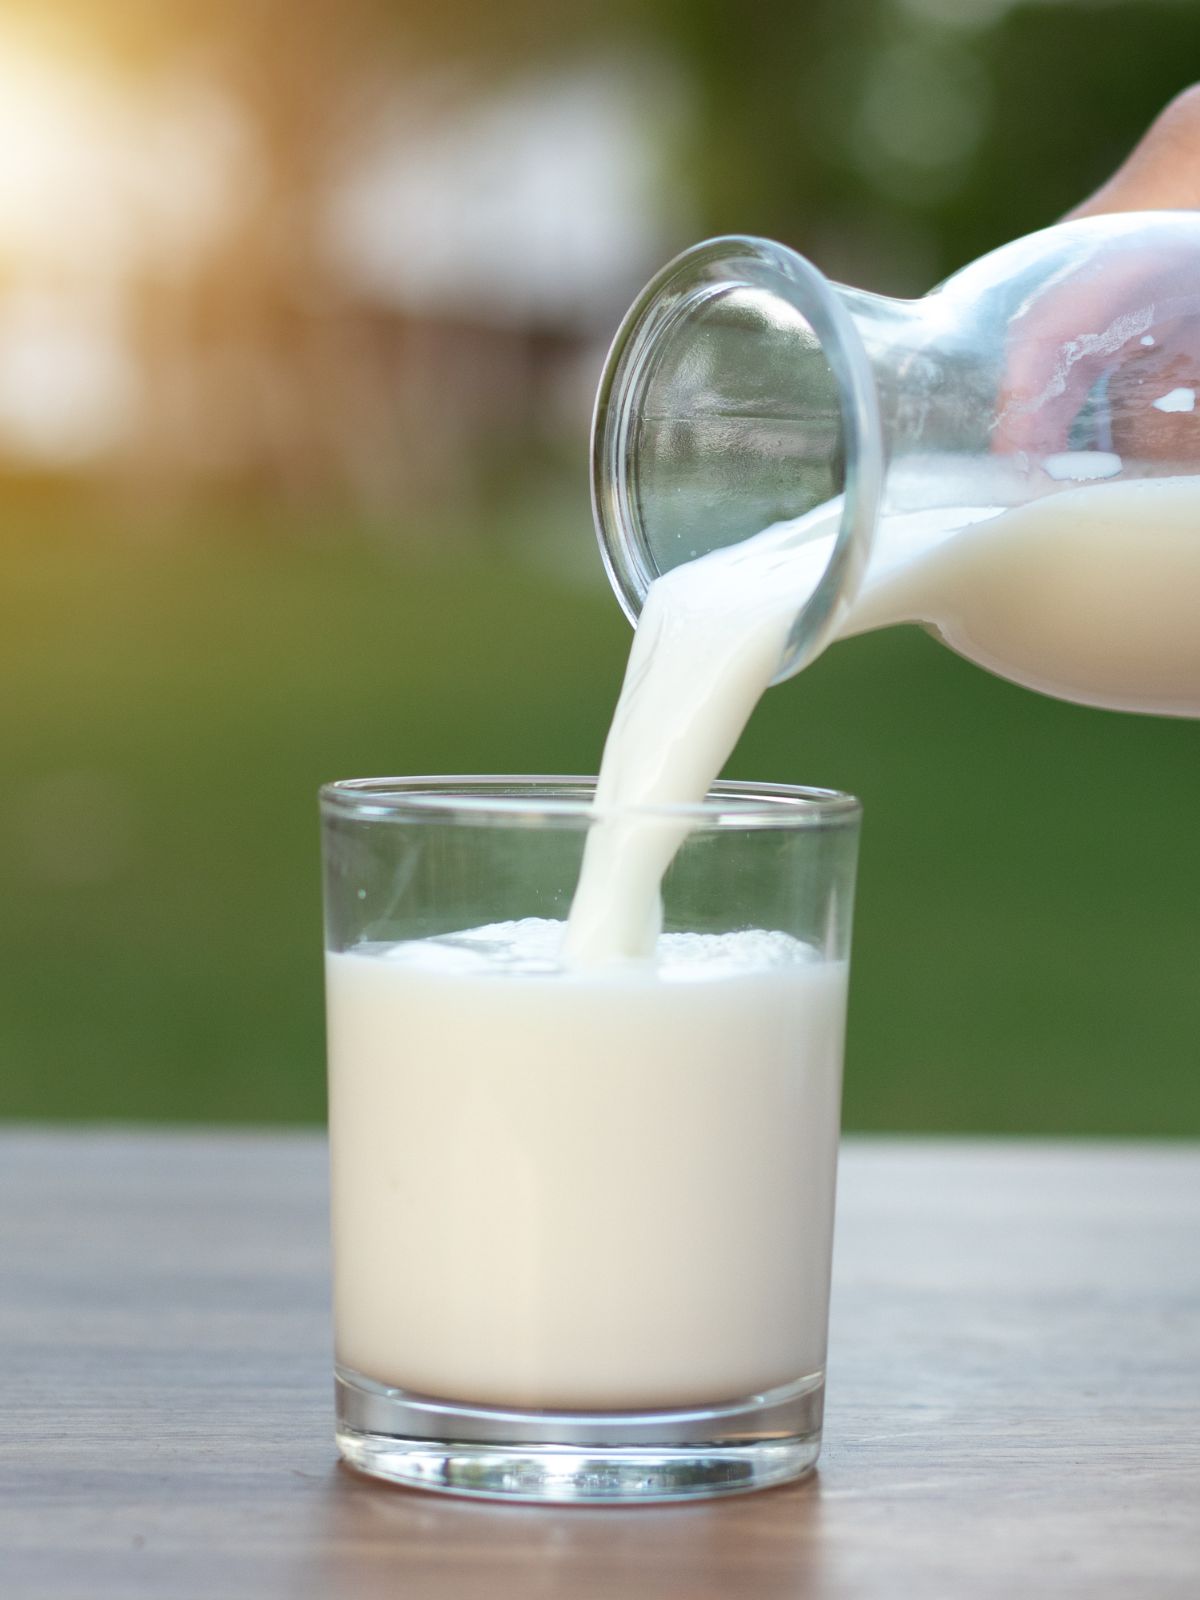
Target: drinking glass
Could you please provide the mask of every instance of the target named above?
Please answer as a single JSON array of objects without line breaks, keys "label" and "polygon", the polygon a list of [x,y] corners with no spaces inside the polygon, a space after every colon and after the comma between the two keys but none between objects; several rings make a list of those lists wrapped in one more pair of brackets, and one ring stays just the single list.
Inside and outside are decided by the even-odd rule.
[{"label": "drinking glass", "polygon": [[685,835],[662,885],[663,931],[656,960],[573,970],[557,954],[589,829],[611,822],[592,809],[593,778],[442,777],[344,781],[321,790],[325,884],[338,1449],[361,1472],[423,1488],[527,1501],[626,1502],[690,1499],[777,1484],[811,1469],[820,1448],[846,990],[860,807],[853,797],[816,789],[719,782],[702,804],[621,812],[620,823]]}]

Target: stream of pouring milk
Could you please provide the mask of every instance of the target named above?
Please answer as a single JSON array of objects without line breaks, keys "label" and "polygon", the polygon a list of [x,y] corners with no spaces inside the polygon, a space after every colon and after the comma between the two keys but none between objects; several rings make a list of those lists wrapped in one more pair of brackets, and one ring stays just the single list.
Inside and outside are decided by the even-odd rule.
[{"label": "stream of pouring milk", "polygon": [[595,798],[598,814],[614,813],[591,828],[566,935],[565,955],[575,965],[643,957],[652,951],[661,926],[660,879],[687,830],[686,824],[619,814],[623,808],[693,803],[702,799],[732,750],[753,709],[780,666],[790,626],[823,573],[836,532],[837,510],[821,507],[802,523],[777,525],[748,540],[677,567],[651,585],[637,625],[626,674],[605,746]]},{"label": "stream of pouring milk", "polygon": [[[1188,477],[1100,483],[1068,488],[1015,508],[950,508],[885,518],[868,579],[840,629],[840,638],[905,619],[933,622],[951,647],[1000,673],[1044,692],[1085,703],[1164,714],[1200,715],[1200,480]],[[836,532],[839,504],[836,500],[797,520],[675,568],[650,586],[603,755],[595,802],[599,819],[589,838],[565,942],[566,957],[577,966],[649,957],[661,924],[659,883],[688,825],[627,815],[627,808],[694,804],[704,797],[780,665],[790,626],[821,578]]]}]

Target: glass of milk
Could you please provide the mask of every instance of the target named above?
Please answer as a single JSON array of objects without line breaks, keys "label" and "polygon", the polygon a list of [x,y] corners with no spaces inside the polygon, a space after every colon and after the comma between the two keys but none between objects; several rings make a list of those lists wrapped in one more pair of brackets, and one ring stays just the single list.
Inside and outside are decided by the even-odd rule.
[{"label": "glass of milk", "polygon": [[413,1486],[526,1501],[619,1502],[699,1498],[780,1483],[810,1470],[820,1446],[848,960],[860,809],[854,798],[823,790],[718,782],[701,804],[621,812],[622,829],[680,843],[662,883],[661,929],[646,955],[579,964],[564,948],[565,927],[589,831],[614,819],[593,808],[590,778],[356,779],[322,790],[325,887],[338,1449],[358,1470]]}]

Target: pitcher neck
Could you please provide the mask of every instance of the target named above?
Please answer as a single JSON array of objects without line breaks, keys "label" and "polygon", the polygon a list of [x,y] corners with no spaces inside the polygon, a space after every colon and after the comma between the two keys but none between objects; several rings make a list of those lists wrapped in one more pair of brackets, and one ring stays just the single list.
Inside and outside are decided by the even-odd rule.
[{"label": "pitcher neck", "polygon": [[1004,494],[997,483],[1006,466],[998,456],[994,475],[979,471],[991,448],[996,382],[995,355],[981,347],[972,322],[955,299],[935,291],[917,300],[894,299],[835,284],[832,288],[849,317],[869,364],[879,416],[884,470],[879,515],[929,509],[932,504],[969,504],[984,494],[993,499]]}]

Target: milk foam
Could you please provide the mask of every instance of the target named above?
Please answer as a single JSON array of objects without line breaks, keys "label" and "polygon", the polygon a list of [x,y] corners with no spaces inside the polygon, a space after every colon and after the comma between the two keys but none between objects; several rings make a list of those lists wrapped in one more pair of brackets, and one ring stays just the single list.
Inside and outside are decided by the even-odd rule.
[{"label": "milk foam", "polygon": [[547,979],[571,977],[575,981],[603,981],[683,983],[701,982],[792,967],[820,959],[817,950],[779,930],[746,929],[720,933],[672,932],[659,935],[650,959],[626,966],[575,970],[564,958],[565,922],[549,919],[531,918],[497,923],[413,941],[357,946],[355,953],[429,975],[453,977]]}]

